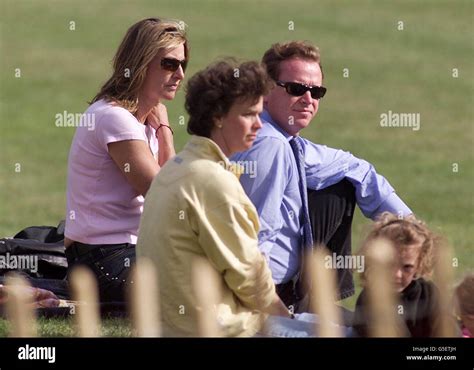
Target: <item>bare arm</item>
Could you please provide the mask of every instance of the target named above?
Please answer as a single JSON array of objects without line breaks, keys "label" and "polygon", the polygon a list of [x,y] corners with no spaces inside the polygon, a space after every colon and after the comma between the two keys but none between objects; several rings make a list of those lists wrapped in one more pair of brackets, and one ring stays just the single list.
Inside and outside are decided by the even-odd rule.
[{"label": "bare arm", "polygon": [[[147,123],[156,129],[156,136],[158,140],[159,149],[158,154],[158,161],[155,160],[146,142],[138,140],[127,140],[108,144],[109,154],[125,176],[130,185],[141,195],[145,196],[154,178],[164,164],[175,155],[172,130],[169,126],[167,110],[164,104],[160,103],[152,109],[146,119]],[[169,127],[164,127],[159,125],[164,125]]]},{"label": "bare arm", "polygon": [[276,293],[273,302],[263,311],[271,315],[277,316],[281,316],[290,318],[291,316],[289,311],[285,304],[282,301]]},{"label": "bare arm", "polygon": [[168,128],[163,126],[157,131],[158,145],[159,143],[158,159],[158,163],[160,167],[164,165],[169,159],[175,156],[175,152],[172,131]]},{"label": "bare arm", "polygon": [[168,116],[166,107],[160,102],[156,107],[154,107],[150,113],[147,118],[147,123],[156,129],[157,136],[159,147],[158,158],[158,162],[159,166],[163,166],[166,162],[169,159],[175,155],[175,152],[172,131],[169,124]]},{"label": "bare arm", "polygon": [[122,172],[131,186],[141,195],[146,195],[152,181],[161,168],[156,161],[151,152],[147,142],[139,140],[126,140],[107,144],[108,146],[109,154]]}]

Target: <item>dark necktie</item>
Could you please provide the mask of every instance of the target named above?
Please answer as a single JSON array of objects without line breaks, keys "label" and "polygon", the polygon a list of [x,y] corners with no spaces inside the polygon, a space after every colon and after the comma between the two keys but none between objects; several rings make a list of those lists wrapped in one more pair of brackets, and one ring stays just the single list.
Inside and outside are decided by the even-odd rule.
[{"label": "dark necktie", "polygon": [[295,292],[297,301],[303,299],[311,290],[312,283],[309,274],[308,276],[307,255],[312,250],[313,244],[313,240],[310,220],[309,215],[305,168],[304,155],[299,137],[295,137],[289,141],[294,154],[297,166],[299,177],[299,190],[301,195],[303,219],[303,240],[302,247],[300,252],[301,258],[300,268],[295,287]]},{"label": "dark necktie", "polygon": [[307,188],[305,171],[305,167],[304,155],[302,147],[300,142],[301,138],[295,136],[290,142],[291,147],[293,151],[295,158],[299,176],[299,188],[301,196],[302,203],[303,223],[303,245],[305,250],[308,248],[312,248],[313,244],[313,240],[310,220],[308,207]]}]

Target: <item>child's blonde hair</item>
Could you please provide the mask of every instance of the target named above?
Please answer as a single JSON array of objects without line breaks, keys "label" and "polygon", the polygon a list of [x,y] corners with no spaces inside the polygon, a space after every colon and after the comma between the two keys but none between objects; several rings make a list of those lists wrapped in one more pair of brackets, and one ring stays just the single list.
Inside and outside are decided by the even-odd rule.
[{"label": "child's blonde hair", "polygon": [[[360,252],[362,254],[366,254],[368,246],[376,239],[384,239],[390,242],[396,248],[417,244],[421,246],[418,262],[416,277],[430,278],[434,267],[434,252],[442,243],[442,238],[430,230],[423,221],[416,218],[412,215],[404,218],[400,218],[395,215],[388,212],[383,212],[377,219],[363,243]],[[361,277],[364,282],[366,280],[365,270]]]}]

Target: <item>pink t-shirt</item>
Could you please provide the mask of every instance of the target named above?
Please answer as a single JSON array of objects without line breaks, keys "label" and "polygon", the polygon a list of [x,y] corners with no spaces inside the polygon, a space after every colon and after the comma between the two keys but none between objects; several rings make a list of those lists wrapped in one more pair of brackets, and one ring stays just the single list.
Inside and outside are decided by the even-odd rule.
[{"label": "pink t-shirt", "polygon": [[67,208],[65,234],[67,238],[87,244],[108,244],[131,243],[136,244],[140,217],[143,210],[144,197],[138,194],[127,181],[123,173],[109,155],[107,144],[126,140],[140,140],[147,141],[155,158],[157,158],[158,144],[155,134],[155,130],[149,126],[141,124],[132,114],[125,109],[101,100],[93,104],[86,110],[87,124],[77,126],[71,146],[68,162],[67,195]]}]

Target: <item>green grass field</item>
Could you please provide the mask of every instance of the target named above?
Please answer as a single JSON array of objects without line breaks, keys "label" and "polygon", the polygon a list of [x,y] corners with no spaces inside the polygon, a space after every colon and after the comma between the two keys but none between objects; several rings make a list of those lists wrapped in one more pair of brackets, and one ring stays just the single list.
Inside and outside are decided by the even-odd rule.
[{"label": "green grass field", "polygon": [[[328,92],[321,105],[319,115],[302,135],[316,142],[347,150],[371,162],[391,183],[416,214],[445,235],[454,248],[459,263],[456,276],[474,267],[473,241],[474,156],[473,105],[474,68],[473,63],[473,2],[468,0],[424,1],[193,1],[122,1],[102,0],[95,2],[65,1],[1,0],[0,56],[1,129],[0,142],[0,236],[10,236],[29,225],[55,225],[64,218],[67,157],[74,129],[55,127],[55,114],[64,112],[81,113],[111,72],[110,61],[127,28],[139,19],[152,16],[178,18],[187,22],[191,48],[187,78],[219,56],[234,56],[245,59],[260,59],[264,51],[274,42],[295,39],[309,39],[320,47]],[[389,112],[420,113],[421,126],[419,132],[408,128],[384,128],[380,126],[380,114]],[[180,116],[185,116],[182,90],[174,101],[167,104],[170,120],[174,122],[176,150],[180,150],[188,138],[185,125],[178,125]],[[43,322],[41,332],[45,335],[67,335],[72,332],[68,324]],[[358,211],[354,226],[354,250],[358,245],[369,223]],[[111,335],[128,333],[119,323]],[[6,324],[0,321],[0,335],[6,335]],[[350,307],[355,299],[349,299],[344,303]],[[70,30],[71,22],[75,22],[75,30]],[[350,75],[344,78],[345,67]],[[15,77],[18,68],[22,77]]]}]

